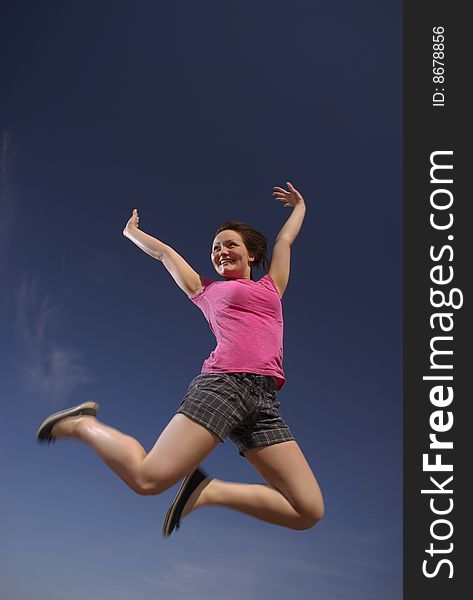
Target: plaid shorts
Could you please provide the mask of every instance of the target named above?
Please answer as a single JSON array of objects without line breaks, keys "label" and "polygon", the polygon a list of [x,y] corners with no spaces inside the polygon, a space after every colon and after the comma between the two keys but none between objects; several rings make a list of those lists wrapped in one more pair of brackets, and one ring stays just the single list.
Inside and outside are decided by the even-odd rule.
[{"label": "plaid shorts", "polygon": [[246,450],[273,445],[282,442],[295,440],[277,408],[281,405],[276,399],[276,383],[272,377],[245,373],[204,374],[199,375],[192,380],[177,412],[183,414],[204,426],[224,441],[227,436],[236,444],[241,455]]}]

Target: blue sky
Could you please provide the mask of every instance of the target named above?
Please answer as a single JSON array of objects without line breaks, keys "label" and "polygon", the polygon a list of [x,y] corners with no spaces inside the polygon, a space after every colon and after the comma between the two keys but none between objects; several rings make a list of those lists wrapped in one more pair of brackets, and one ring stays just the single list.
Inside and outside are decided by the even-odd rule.
[{"label": "blue sky", "polygon": [[[153,598],[234,599],[393,600],[401,598],[402,456],[401,422],[402,382],[402,169],[401,4],[397,2],[189,2],[171,4],[151,2],[14,3],[5,8],[0,43],[3,58],[0,124],[8,148],[3,160],[0,230],[1,478],[0,594],[9,600],[37,599],[146,600]],[[304,194],[308,207],[305,224],[293,248],[291,278],[284,299],[286,385],[279,395],[283,413],[320,482],[327,505],[326,517],[315,529],[295,533],[222,509],[207,507],[191,516],[176,535],[165,541],[160,534],[162,519],[176,489],[154,498],[134,496],[85,446],[68,441],[48,447],[37,446],[33,434],[47,413],[88,399],[100,402],[102,419],[151,447],[215,343],[202,314],[175,285],[161,264],[142,253],[120,234],[134,206],[140,210],[142,229],[172,245],[203,275],[214,277],[209,255],[213,233],[224,220],[238,218],[253,224],[273,240],[289,213],[271,198],[272,187],[289,180]],[[259,477],[228,441],[206,460],[205,467],[219,479],[258,482]]]}]

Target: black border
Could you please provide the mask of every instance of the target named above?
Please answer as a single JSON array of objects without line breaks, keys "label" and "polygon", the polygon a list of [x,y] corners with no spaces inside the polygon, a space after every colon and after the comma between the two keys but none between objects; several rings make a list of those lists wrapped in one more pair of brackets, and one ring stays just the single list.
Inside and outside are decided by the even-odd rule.
[{"label": "black border", "polygon": [[[470,595],[467,579],[467,527],[469,457],[473,454],[466,442],[469,434],[467,411],[472,400],[467,383],[469,348],[469,309],[471,270],[468,257],[473,255],[468,242],[473,233],[468,230],[469,204],[473,204],[472,194],[467,189],[467,181],[473,168],[469,163],[468,141],[471,137],[471,119],[467,89],[469,77],[468,58],[471,35],[468,31],[467,3],[409,0],[404,3],[404,596],[405,600],[466,598]],[[430,305],[430,270],[436,263],[429,256],[430,246],[440,247],[450,243],[454,249],[453,260],[443,259],[441,264],[454,266],[454,278],[449,287],[459,288],[463,295],[463,307],[453,310],[454,327],[451,333],[453,355],[448,357],[453,364],[453,378],[454,400],[448,409],[453,412],[454,422],[452,429],[441,438],[453,440],[453,449],[443,451],[444,462],[453,462],[453,511],[447,516],[454,527],[452,537],[443,543],[432,540],[429,529],[436,516],[432,514],[429,505],[430,496],[420,492],[429,487],[429,474],[422,471],[422,455],[429,451],[430,415],[435,408],[430,402],[428,394],[434,382],[422,380],[424,375],[430,375],[430,340],[435,335],[428,322],[434,310]],[[437,231],[430,226],[430,196],[434,188],[430,180],[430,156],[433,151],[452,150],[453,171],[453,185],[447,186],[455,196],[453,206],[454,223],[450,231]],[[433,106],[433,27],[445,27],[445,57],[444,106]],[[429,559],[429,570],[441,558],[451,559],[453,566],[453,577],[449,578],[450,568],[444,563],[435,577],[427,578],[422,571],[423,560]],[[452,552],[432,559],[425,551],[432,541],[444,549],[450,541],[454,544]],[[454,235],[453,241],[447,240],[448,233]],[[445,479],[445,474],[438,474],[439,481]],[[446,376],[447,371],[437,372]]]}]

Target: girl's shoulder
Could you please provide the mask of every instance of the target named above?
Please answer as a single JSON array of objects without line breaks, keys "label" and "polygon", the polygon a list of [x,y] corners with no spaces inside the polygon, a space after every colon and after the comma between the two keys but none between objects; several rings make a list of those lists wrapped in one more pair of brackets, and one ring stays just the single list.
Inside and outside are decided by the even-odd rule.
[{"label": "girl's shoulder", "polygon": [[251,285],[265,288],[269,290],[274,291],[280,295],[273,280],[269,274],[266,274],[258,280],[254,280],[238,279],[234,280],[228,279],[213,279],[201,275],[200,278],[202,287],[196,294],[190,297],[192,301],[204,294],[211,286],[232,282],[240,282]]},{"label": "girl's shoulder", "polygon": [[217,280],[213,279],[200,275],[201,284],[201,288],[200,289],[197,293],[192,296],[189,296],[189,299],[193,301],[201,297],[210,286],[215,283],[217,283],[221,280]]},{"label": "girl's shoulder", "polygon": [[268,289],[269,289],[276,291],[279,296],[279,292],[273,280],[269,274],[266,274],[257,281],[257,283]]}]

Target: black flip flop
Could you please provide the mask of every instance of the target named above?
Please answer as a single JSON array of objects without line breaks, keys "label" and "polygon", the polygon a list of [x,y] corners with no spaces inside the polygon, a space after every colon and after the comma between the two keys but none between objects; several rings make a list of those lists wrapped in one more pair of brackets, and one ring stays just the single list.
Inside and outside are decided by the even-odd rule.
[{"label": "black flip flop", "polygon": [[54,441],[54,439],[51,434],[51,431],[54,425],[60,420],[67,417],[85,415],[90,415],[95,416],[99,409],[99,404],[95,402],[84,402],[84,403],[68,409],[61,411],[55,413],[46,418],[39,428],[36,435],[38,442],[43,443],[50,443]]},{"label": "black flip flop", "polygon": [[195,490],[208,476],[203,470],[198,468],[185,477],[174,499],[169,507],[163,523],[162,533],[165,538],[169,537],[175,529],[180,527],[181,520],[180,520],[182,512],[190,496]]}]

